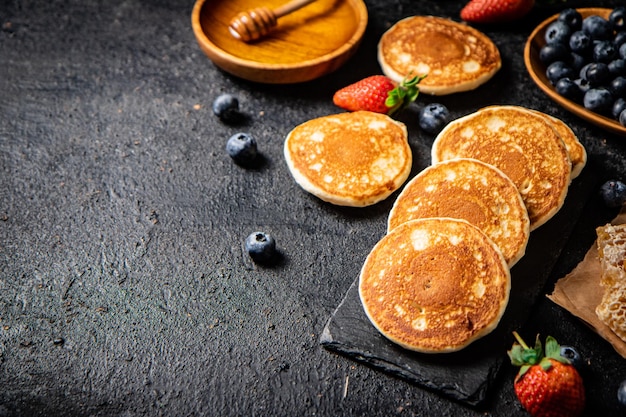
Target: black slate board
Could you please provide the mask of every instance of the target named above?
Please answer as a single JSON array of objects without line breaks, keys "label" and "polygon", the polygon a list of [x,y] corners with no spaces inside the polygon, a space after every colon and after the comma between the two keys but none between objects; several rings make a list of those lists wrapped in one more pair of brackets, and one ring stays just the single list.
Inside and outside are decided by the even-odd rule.
[{"label": "black slate board", "polygon": [[471,406],[477,406],[484,402],[503,365],[508,359],[506,352],[513,342],[512,332],[521,328],[527,320],[532,306],[539,295],[543,293],[546,282],[566,243],[592,191],[597,189],[597,178],[588,168],[572,182],[564,206],[552,219],[532,233],[524,257],[511,269],[512,285],[509,303],[499,326],[490,334],[458,352],[437,355],[416,353],[402,348],[384,338],[370,323],[363,310],[358,293],[358,277],[353,283],[325,327],[319,342],[328,349],[453,399]]}]

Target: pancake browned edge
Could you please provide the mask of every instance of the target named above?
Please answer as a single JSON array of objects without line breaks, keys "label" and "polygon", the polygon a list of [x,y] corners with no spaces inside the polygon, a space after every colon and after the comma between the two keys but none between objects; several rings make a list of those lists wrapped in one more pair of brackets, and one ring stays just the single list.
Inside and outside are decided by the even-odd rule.
[{"label": "pancake browned edge", "polygon": [[493,240],[502,252],[510,268],[524,255],[530,233],[530,222],[526,208],[519,192],[512,180],[496,167],[474,159],[459,158],[434,164],[422,171],[407,183],[393,205],[388,220],[388,231],[409,220],[432,217],[446,217],[463,219],[478,227]]},{"label": "pancake browned edge", "polygon": [[571,180],[579,176],[586,164],[587,160],[587,156],[586,149],[569,126],[565,122],[555,117],[539,111],[532,110],[542,115],[552,122],[553,126],[565,144],[571,163]]},{"label": "pancake browned edge", "polygon": [[374,204],[386,198],[400,187],[407,179],[412,166],[412,153],[408,143],[406,126],[386,115],[364,111],[357,111],[325,116],[310,120],[296,127],[288,134],[284,144],[284,153],[287,164],[294,179],[303,189],[325,201],[338,205],[359,207]]},{"label": "pancake browned edge", "polygon": [[563,141],[554,128],[545,118],[525,108],[517,106],[490,106],[451,122],[442,130],[433,143],[431,156],[433,164],[441,161],[463,157],[477,159],[497,167],[503,172],[516,184],[528,211],[531,231],[542,225],[555,215],[563,204],[570,184],[571,165],[567,151]]},{"label": "pancake browned edge", "polygon": [[508,304],[510,288],[510,271],[499,249],[481,230],[464,220],[445,218],[430,218],[409,221],[399,226],[386,235],[374,246],[363,265],[359,280],[359,295],[367,316],[380,333],[393,342],[407,349],[425,353],[441,353],[457,351],[491,332],[498,324]]},{"label": "pancake browned edge", "polygon": [[399,21],[383,34],[378,44],[378,60],[384,74],[399,83],[409,74],[418,75],[428,75],[419,84],[420,92],[435,95],[443,95],[475,89],[489,80],[501,67],[501,56],[495,44],[483,33],[465,24],[434,16],[412,16]]}]

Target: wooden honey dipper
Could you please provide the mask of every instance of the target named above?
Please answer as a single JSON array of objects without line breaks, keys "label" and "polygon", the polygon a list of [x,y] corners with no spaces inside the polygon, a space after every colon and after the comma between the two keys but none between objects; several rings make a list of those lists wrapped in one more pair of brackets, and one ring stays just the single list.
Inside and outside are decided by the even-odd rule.
[{"label": "wooden honey dipper", "polygon": [[266,7],[256,8],[245,12],[241,12],[231,20],[229,27],[230,33],[236,38],[246,42],[258,39],[268,33],[277,23],[277,19],[301,8],[310,3],[316,0],[294,0],[272,10]]}]

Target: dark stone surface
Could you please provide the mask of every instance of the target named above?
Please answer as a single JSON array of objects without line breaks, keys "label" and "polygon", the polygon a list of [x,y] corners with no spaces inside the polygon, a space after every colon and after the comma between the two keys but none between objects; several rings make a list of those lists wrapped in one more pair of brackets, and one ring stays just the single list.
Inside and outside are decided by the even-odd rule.
[{"label": "dark stone surface", "polygon": [[[319,343],[324,327],[353,282],[368,251],[383,234],[392,199],[366,209],[339,208],[321,202],[300,189],[290,177],[282,156],[283,137],[296,125],[311,118],[337,112],[330,98],[336,89],[365,76],[380,72],[374,48],[381,34],[394,22],[413,13],[457,17],[463,1],[366,0],[371,19],[363,42],[354,58],[336,72],[311,82],[293,86],[260,85],[237,79],[217,69],[199,50],[189,24],[193,1],[90,0],[0,1],[0,386],[0,416],[188,416],[211,415],[525,416],[516,401],[511,382],[515,371],[505,364],[487,401],[477,410],[324,349]],[[526,73],[522,57],[523,44],[534,26],[557,9],[537,7],[527,19],[515,24],[482,28],[500,47],[504,66],[491,82],[477,91],[439,98],[420,96],[418,103],[398,117],[408,125],[416,172],[428,165],[432,137],[419,131],[416,120],[418,108],[429,101],[443,102],[456,118],[489,104],[517,104],[541,110],[566,120],[587,146],[590,170],[602,180],[626,177],[625,139],[607,133],[571,115],[544,96]],[[540,295],[522,332],[528,339],[541,332],[578,347],[589,366],[585,376],[588,395],[588,416],[623,414],[616,401],[617,384],[626,377],[623,359],[582,323]],[[551,292],[555,281],[574,267],[594,240],[594,227],[615,216],[592,192],[579,219],[572,215],[573,232],[539,294]],[[223,149],[228,136],[246,130],[256,136],[264,163],[252,170],[234,165]],[[253,264],[243,250],[244,238],[257,228],[274,234],[282,260],[270,268]],[[212,115],[211,102],[222,91],[237,94],[246,119],[242,125],[225,125]],[[568,1],[571,6],[616,6],[622,1]]]},{"label": "dark stone surface", "polygon": [[524,256],[511,270],[512,285],[507,309],[497,328],[491,333],[458,352],[439,355],[413,353],[401,348],[385,339],[371,324],[364,311],[359,298],[357,279],[349,289],[344,300],[333,314],[322,334],[321,343],[330,350],[367,364],[458,401],[473,406],[482,405],[487,399],[499,376],[503,363],[509,361],[506,352],[510,347],[512,332],[524,326],[537,299],[541,294],[546,282],[573,230],[575,223],[571,218],[580,218],[586,202],[597,188],[597,178],[591,170],[587,170],[571,184],[564,207],[547,223],[533,232]]}]

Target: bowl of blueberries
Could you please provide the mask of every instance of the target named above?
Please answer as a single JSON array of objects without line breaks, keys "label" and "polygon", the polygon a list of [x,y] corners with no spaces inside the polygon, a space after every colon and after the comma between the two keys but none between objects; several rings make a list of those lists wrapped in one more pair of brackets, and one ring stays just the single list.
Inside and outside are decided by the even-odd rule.
[{"label": "bowl of blueberries", "polygon": [[611,132],[626,136],[626,6],[621,6],[613,9],[601,8],[566,9],[542,22],[529,36],[524,52],[525,64],[533,81],[553,100],[572,113]]}]

